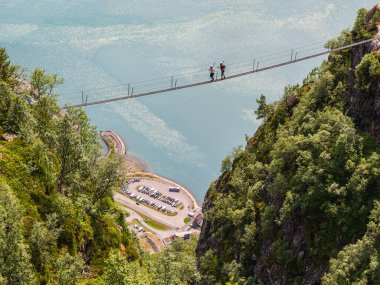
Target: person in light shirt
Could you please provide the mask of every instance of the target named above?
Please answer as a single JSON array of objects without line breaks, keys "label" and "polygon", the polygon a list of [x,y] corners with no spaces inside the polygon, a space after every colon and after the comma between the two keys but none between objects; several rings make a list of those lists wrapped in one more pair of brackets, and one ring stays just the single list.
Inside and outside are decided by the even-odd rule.
[{"label": "person in light shirt", "polygon": [[210,74],[211,81],[214,81],[215,79],[214,80],[215,70],[214,68],[215,62],[214,65],[210,66],[209,70]]}]

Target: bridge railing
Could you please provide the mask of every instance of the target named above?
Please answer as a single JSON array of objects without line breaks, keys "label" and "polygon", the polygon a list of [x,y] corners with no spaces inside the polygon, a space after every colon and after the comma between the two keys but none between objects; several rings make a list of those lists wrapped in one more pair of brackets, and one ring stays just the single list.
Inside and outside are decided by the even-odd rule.
[{"label": "bridge railing", "polygon": [[[210,83],[209,73],[206,65],[205,69],[197,69],[191,72],[176,75],[130,83],[103,89],[102,88],[79,92],[73,96],[65,95],[60,98],[60,104],[65,105],[82,106],[98,104],[160,93],[178,89],[188,88]],[[270,69],[330,53],[335,52],[371,41],[371,39],[347,45],[343,45],[332,50],[313,44],[309,44],[302,47],[294,48],[287,50],[273,52],[260,55],[254,58],[240,58],[237,62],[226,63],[226,79],[234,78],[245,75]],[[217,82],[220,81],[220,70],[216,76]]]}]

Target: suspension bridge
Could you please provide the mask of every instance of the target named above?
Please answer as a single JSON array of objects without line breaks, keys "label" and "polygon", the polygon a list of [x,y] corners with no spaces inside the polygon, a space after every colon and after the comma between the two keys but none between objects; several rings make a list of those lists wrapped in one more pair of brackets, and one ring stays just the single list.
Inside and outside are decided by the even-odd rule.
[{"label": "suspension bridge", "polygon": [[344,50],[371,42],[374,39],[368,39],[357,42],[340,46],[332,49],[313,47],[313,44],[305,45],[298,49],[293,49],[290,51],[273,53],[268,56],[260,58],[247,60],[233,64],[227,65],[227,71],[225,79],[218,78],[218,73],[214,81],[200,79],[204,78],[208,78],[208,74],[203,71],[167,77],[126,84],[114,89],[126,95],[99,98],[96,94],[112,91],[112,89],[108,89],[101,90],[102,88],[86,92],[86,94],[82,91],[80,96],[71,97],[71,99],[80,100],[79,103],[73,104],[69,102],[61,109],[66,109],[69,107],[81,107],[108,103],[123,100],[136,98],[191,88],[208,84],[212,84],[222,82],[236,78],[288,65]]}]

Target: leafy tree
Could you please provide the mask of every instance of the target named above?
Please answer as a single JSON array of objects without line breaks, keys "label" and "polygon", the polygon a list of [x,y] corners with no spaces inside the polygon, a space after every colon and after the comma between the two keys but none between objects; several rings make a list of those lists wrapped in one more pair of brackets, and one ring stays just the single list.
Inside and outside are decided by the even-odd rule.
[{"label": "leafy tree", "polygon": [[380,254],[378,245],[378,241],[380,237],[380,203],[376,202],[371,214],[366,233],[363,237],[355,243],[347,246],[341,251],[339,252],[338,256],[330,261],[330,265],[329,272],[324,275],[321,283],[326,285],[335,284],[378,284],[380,275]]},{"label": "leafy tree", "polygon": [[101,199],[107,197],[112,197],[113,186],[120,184],[125,176],[125,171],[122,167],[122,158],[115,155],[115,157],[106,158],[100,161],[92,176],[93,184],[93,195],[92,202],[95,203]]},{"label": "leafy tree", "polygon": [[203,284],[215,284],[218,277],[219,266],[217,258],[212,250],[208,250],[205,254],[205,255],[200,258],[200,265],[199,267]]},{"label": "leafy tree", "polygon": [[84,263],[83,259],[80,255],[72,256],[66,252],[58,258],[57,262],[57,273],[58,277],[56,279],[56,285],[76,285],[82,279]]},{"label": "leafy tree", "polygon": [[361,90],[367,93],[372,89],[378,85],[376,85],[380,78],[380,56],[377,52],[373,52],[365,55],[362,59],[360,63],[356,68],[356,86]]},{"label": "leafy tree", "polygon": [[[61,230],[60,228],[57,228],[57,214],[53,214],[48,216],[46,222],[36,222],[33,227],[31,233],[30,239],[32,254],[33,262],[37,268],[37,271],[43,274],[45,274],[50,271],[54,270],[55,259],[58,253],[57,244],[58,237]],[[46,278],[49,279],[48,275]]]},{"label": "leafy tree", "polygon": [[[51,95],[54,88],[59,84],[63,84],[63,78],[58,77],[58,75],[54,73],[50,75],[46,74],[46,72],[45,71],[38,68],[36,68],[31,75],[31,84],[33,89],[37,91],[38,95],[38,99],[41,95],[45,95],[49,96]],[[32,94],[34,94],[33,91]]]},{"label": "leafy tree", "polygon": [[221,170],[219,170],[223,173],[231,170],[233,163],[234,160],[239,157],[240,153],[241,155],[243,151],[242,148],[244,148],[240,145],[241,146],[234,147],[232,151],[223,159],[221,165]]},{"label": "leafy tree", "polygon": [[259,99],[256,100],[257,104],[258,104],[258,108],[255,112],[256,115],[258,120],[261,119],[267,119],[271,113],[271,110],[270,105],[268,105],[266,101],[266,97],[262,94]]},{"label": "leafy tree", "polygon": [[223,173],[231,170],[232,168],[233,162],[231,154],[228,154],[222,161],[221,165],[221,169],[220,172]]},{"label": "leafy tree", "polygon": [[340,36],[334,39],[329,40],[325,45],[325,48],[331,49],[335,49],[346,45],[352,44],[352,35],[350,31],[348,30],[343,30]]},{"label": "leafy tree", "polygon": [[56,138],[55,135],[56,131],[57,119],[59,116],[61,111],[57,104],[57,97],[53,95],[49,97],[44,96],[39,99],[32,107],[32,112],[34,120],[33,125],[33,130],[36,134],[42,141],[45,144],[50,148],[55,146],[53,144]]},{"label": "leafy tree", "polygon": [[[42,70],[35,70],[31,77],[33,89],[31,93],[37,100],[32,104],[25,103],[28,98],[22,91],[24,86],[17,80],[15,86],[10,86],[9,75],[13,78],[11,65],[7,57],[2,62],[2,71],[9,72],[6,79],[0,79],[0,129],[20,133],[18,138],[9,142],[1,141],[0,181],[0,284],[41,284],[76,284],[86,277],[94,276],[93,284],[100,284],[105,268],[105,261],[112,250],[123,250],[123,258],[129,261],[138,260],[139,254],[129,231],[122,212],[117,208],[112,198],[112,190],[117,186],[124,173],[121,159],[115,155],[102,159],[96,128],[90,125],[88,117],[82,109],[69,109],[63,113],[57,105],[57,96],[52,93],[54,86],[63,82],[58,76],[45,74]],[[135,264],[131,264],[131,269],[136,268]],[[6,181],[11,187],[4,186]]]},{"label": "leafy tree", "polygon": [[353,27],[353,36],[354,40],[361,40],[364,36],[366,32],[366,16],[368,12],[368,10],[364,8],[362,8],[358,11],[357,15],[357,19],[356,17],[355,23]]},{"label": "leafy tree", "polygon": [[26,123],[29,116],[29,112],[28,112],[26,104],[21,97],[13,93],[7,84],[3,82],[0,82],[0,124],[4,130],[11,131],[16,133],[20,133],[23,129]]},{"label": "leafy tree", "polygon": [[0,181],[0,274],[3,284],[33,284],[34,280],[34,276],[27,247],[24,241],[22,230],[22,219],[23,213],[19,204],[15,196],[11,192],[11,188],[2,181]]},{"label": "leafy tree", "polygon": [[57,136],[56,145],[58,157],[60,164],[60,168],[58,178],[58,188],[61,193],[68,194],[70,185],[75,179],[75,173],[80,170],[81,163],[83,159],[83,153],[80,146],[80,137],[79,133],[74,130],[68,114],[66,114],[58,120],[57,125]]},{"label": "leafy tree", "polygon": [[7,83],[12,88],[17,84],[16,71],[16,66],[12,65],[9,59],[9,57],[5,49],[4,48],[0,48],[0,81],[3,81]]},{"label": "leafy tree", "polygon": [[58,163],[55,154],[44,144],[39,140],[35,139],[31,153],[33,157],[35,164],[41,176],[41,179],[45,185],[46,189],[45,193],[49,194],[53,192],[56,186],[57,178],[58,174],[57,167]]},{"label": "leafy tree", "polygon": [[148,271],[152,276],[155,285],[165,285],[190,284],[193,282],[199,281],[200,277],[196,268],[195,255],[195,249],[197,238],[193,236],[190,240],[176,239],[173,241],[172,245],[164,249],[162,253],[158,253],[146,256],[145,260]]},{"label": "leafy tree", "polygon": [[104,284],[111,285],[146,285],[153,284],[152,280],[144,267],[141,267],[137,261],[133,262],[128,262],[127,258],[118,251],[114,251],[110,256],[106,262],[106,266],[104,276]]}]

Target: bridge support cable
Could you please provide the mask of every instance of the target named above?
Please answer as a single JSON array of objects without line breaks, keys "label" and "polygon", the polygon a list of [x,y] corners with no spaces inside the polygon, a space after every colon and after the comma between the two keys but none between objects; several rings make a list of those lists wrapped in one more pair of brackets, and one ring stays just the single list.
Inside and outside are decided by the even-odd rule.
[{"label": "bridge support cable", "polygon": [[[176,76],[176,79],[172,76],[168,78],[169,80],[154,82],[154,80],[148,80],[153,83],[136,85],[128,84],[127,93],[124,87],[120,92],[128,95],[120,96],[116,96],[97,99],[88,102],[88,93],[84,98],[82,90],[82,102],[77,104],[69,105],[61,108],[66,109],[69,107],[80,107],[101,104],[123,100],[153,95],[183,89],[191,88],[208,84],[224,81],[251,74],[281,67],[303,61],[329,54],[334,53],[357,46],[371,42],[374,39],[369,39],[358,42],[333,49],[329,49],[321,51],[315,51],[308,55],[299,56],[301,53],[292,49],[290,59],[289,58],[289,53],[283,55],[285,57],[273,57],[266,60],[259,61],[257,58],[246,62],[246,65],[243,65],[243,71],[240,67],[235,73],[231,73],[222,80],[222,79],[192,82],[198,78],[206,78],[207,74],[187,76]],[[267,61],[268,61],[266,65],[261,63]],[[166,85],[169,87],[162,88]],[[145,88],[149,86],[149,90]],[[178,83],[183,82],[182,85]],[[135,91],[141,89],[141,91]]]}]

